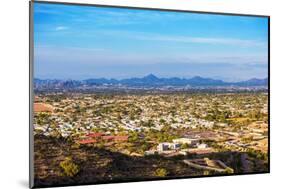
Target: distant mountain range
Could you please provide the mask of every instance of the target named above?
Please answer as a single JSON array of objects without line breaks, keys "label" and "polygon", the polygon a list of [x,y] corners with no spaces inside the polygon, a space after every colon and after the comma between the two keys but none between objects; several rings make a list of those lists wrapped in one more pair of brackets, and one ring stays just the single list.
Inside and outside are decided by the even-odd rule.
[{"label": "distant mountain range", "polygon": [[202,86],[206,87],[227,86],[248,87],[261,86],[268,86],[268,78],[260,79],[255,78],[244,81],[238,82],[227,82],[220,80],[208,78],[205,78],[198,76],[193,77],[188,79],[184,78],[173,77],[167,78],[160,78],[152,74],[146,76],[141,78],[131,78],[118,80],[116,79],[112,79],[100,78],[96,79],[76,80],[68,80],[46,79],[39,79],[35,78],[34,81],[35,88],[46,87],[55,87],[72,88],[86,86],[86,87],[106,85],[121,85],[131,87],[153,87],[176,86],[185,86],[198,87]]}]

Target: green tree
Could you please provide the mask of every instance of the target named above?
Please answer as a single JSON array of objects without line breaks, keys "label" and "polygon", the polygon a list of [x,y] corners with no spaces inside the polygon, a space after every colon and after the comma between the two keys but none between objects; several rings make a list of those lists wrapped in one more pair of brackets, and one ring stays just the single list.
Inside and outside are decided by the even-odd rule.
[{"label": "green tree", "polygon": [[137,142],[139,137],[138,138],[138,133],[136,131],[132,131],[130,134],[129,139],[128,138],[129,142]]},{"label": "green tree", "polygon": [[181,149],[186,149],[190,146],[186,143],[185,143],[181,145]]}]

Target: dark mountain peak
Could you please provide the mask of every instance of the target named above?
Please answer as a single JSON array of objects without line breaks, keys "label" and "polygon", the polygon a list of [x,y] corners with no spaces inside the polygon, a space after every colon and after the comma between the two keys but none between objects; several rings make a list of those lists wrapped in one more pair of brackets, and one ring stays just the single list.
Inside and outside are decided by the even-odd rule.
[{"label": "dark mountain peak", "polygon": [[159,78],[152,74],[150,74],[142,78],[144,79],[155,80],[159,79]]},{"label": "dark mountain peak", "polygon": [[36,87],[43,88],[49,88],[53,87],[55,88],[59,87],[66,88],[72,88],[84,86],[89,86],[112,85],[120,85],[139,87],[152,87],[173,86],[184,86],[188,85],[196,87],[197,86],[236,86],[240,87],[263,86],[268,86],[268,78],[261,79],[255,78],[250,79],[245,81],[235,82],[223,82],[225,81],[210,78],[206,78],[199,76],[195,76],[189,79],[181,78],[177,77],[163,78],[159,78],[152,74],[147,75],[147,76],[140,78],[117,79],[97,78],[88,79],[80,81],[81,80],[65,80],[47,79],[43,79],[35,78],[34,81]]},{"label": "dark mountain peak", "polygon": [[199,79],[197,80],[202,79],[204,79],[204,78],[199,76],[195,76],[190,79]]},{"label": "dark mountain peak", "polygon": [[257,81],[261,80],[256,78],[252,78],[248,80],[245,81]]},{"label": "dark mountain peak", "polygon": [[188,83],[194,86],[216,86],[225,85],[226,83],[221,80],[217,80],[209,78],[205,78],[198,76],[196,76],[188,80]]},{"label": "dark mountain peak", "polygon": [[257,82],[264,81],[268,81],[268,78],[261,79],[255,78],[253,78],[246,81],[251,82]]},{"label": "dark mountain peak", "polygon": [[268,78],[261,79],[255,78],[250,79],[245,81],[243,81],[236,83],[240,86],[264,86],[268,85]]}]

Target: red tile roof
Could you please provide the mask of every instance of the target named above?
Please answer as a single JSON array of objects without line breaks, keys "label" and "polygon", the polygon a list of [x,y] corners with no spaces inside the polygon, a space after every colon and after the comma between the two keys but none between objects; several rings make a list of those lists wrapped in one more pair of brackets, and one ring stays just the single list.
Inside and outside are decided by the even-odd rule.
[{"label": "red tile roof", "polygon": [[110,140],[114,139],[114,136],[102,136],[102,139],[106,140]]},{"label": "red tile roof", "polygon": [[[102,139],[108,141],[126,141],[128,140],[128,136],[119,136],[105,135],[102,133],[90,133],[85,135],[89,138],[79,141],[80,144],[93,143],[95,143],[99,141],[99,139]],[[93,138],[95,139],[92,139]]]},{"label": "red tile roof", "polygon": [[96,143],[97,141],[98,140],[90,139],[86,139],[78,141],[78,143],[83,144]]}]

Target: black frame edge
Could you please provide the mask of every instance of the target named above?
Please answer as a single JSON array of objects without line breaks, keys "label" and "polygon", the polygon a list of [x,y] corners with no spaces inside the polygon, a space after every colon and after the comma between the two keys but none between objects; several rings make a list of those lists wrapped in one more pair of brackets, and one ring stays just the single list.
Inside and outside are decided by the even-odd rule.
[{"label": "black frame edge", "polygon": [[34,55],[34,44],[33,46],[34,40],[34,29],[33,31],[34,24],[33,20],[34,10],[34,1],[30,0],[32,1],[29,1],[29,188],[34,188],[34,150],[33,145],[34,147],[33,127],[33,101],[34,97],[33,92],[33,69],[34,61],[33,63]]}]

